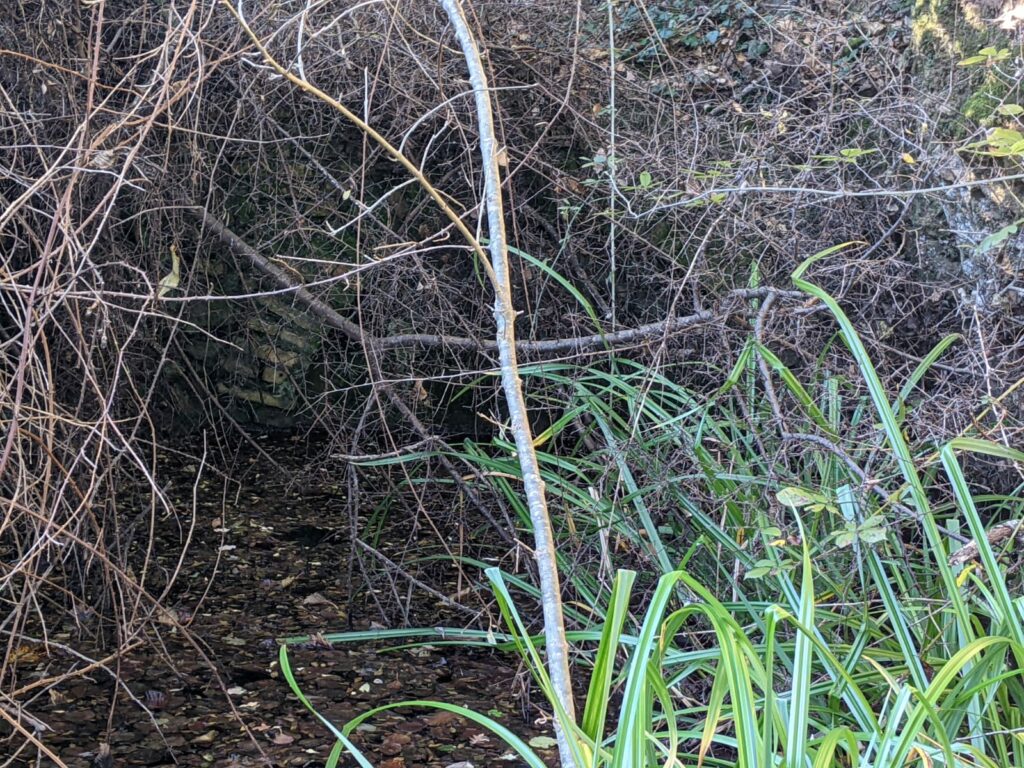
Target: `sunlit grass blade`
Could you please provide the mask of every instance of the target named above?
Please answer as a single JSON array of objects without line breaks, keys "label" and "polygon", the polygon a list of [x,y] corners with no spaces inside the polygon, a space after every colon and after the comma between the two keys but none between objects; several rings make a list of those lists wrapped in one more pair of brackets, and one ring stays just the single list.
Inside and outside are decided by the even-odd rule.
[{"label": "sunlit grass blade", "polygon": [[627,617],[632,586],[636,578],[636,572],[621,569],[616,575],[613,585],[588,689],[581,726],[584,733],[596,744],[600,744],[604,734],[616,658],[623,626]]},{"label": "sunlit grass blade", "polygon": [[[810,636],[798,631],[796,636],[792,674],[792,685],[789,704],[789,720],[787,730],[787,751],[785,765],[789,768],[801,768],[809,762],[807,741],[808,735],[810,695],[812,642]],[[815,606],[813,575],[810,555],[802,522],[797,518],[802,543],[802,567],[799,618],[800,623],[807,627],[814,626]]]},{"label": "sunlit grass blade", "polygon": [[934,709],[939,699],[960,674],[965,665],[975,661],[982,652],[995,646],[1006,645],[1012,642],[1005,637],[990,637],[979,638],[958,651],[936,674],[927,689],[922,692],[917,692],[920,700],[910,713],[900,736],[890,756],[893,765],[902,765],[907,757],[914,742],[919,738],[922,726],[925,720]]},{"label": "sunlit grass blade", "polygon": [[[839,765],[847,765],[851,768],[859,768],[860,762],[860,747],[856,737],[850,729],[844,726],[833,730],[827,734],[818,747],[812,768],[833,768]],[[845,752],[845,758],[841,760],[835,756],[839,747],[843,748]]]},{"label": "sunlit grass blade", "polygon": [[764,679],[764,670],[755,666],[759,664],[742,629],[719,601],[699,582],[684,572],[679,572],[679,578],[704,601],[691,609],[703,614],[712,624],[721,654],[721,663],[727,677],[737,743],[737,768],[757,768],[761,743],[760,730],[757,721],[757,706],[752,684],[752,666],[762,684],[767,684]]},{"label": "sunlit grass blade", "polygon": [[649,684],[647,680],[648,666],[651,656],[655,653],[660,635],[661,618],[681,575],[677,571],[662,576],[647,605],[644,620],[637,643],[632,652],[627,671],[626,683],[619,716],[611,766],[615,768],[647,768],[647,732],[650,727],[648,698]]},{"label": "sunlit grass blade", "polygon": [[1024,462],[1024,452],[989,440],[975,438],[959,437],[950,441],[947,447],[952,451],[959,451],[963,450],[1017,462]]}]

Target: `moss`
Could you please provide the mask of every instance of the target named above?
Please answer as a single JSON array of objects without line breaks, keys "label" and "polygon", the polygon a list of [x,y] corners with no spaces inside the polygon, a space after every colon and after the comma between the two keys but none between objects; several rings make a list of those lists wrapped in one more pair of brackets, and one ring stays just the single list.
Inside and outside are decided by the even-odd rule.
[{"label": "moss", "polygon": [[948,92],[952,83],[952,102],[956,110],[937,120],[936,131],[940,137],[956,140],[962,139],[975,129],[978,123],[990,117],[995,108],[1007,94],[1007,88],[992,71],[981,65],[974,67],[960,67],[957,62],[988,46],[1005,47],[1010,43],[1008,33],[997,28],[972,0],[916,0],[914,4],[912,29],[915,83],[922,93],[935,95],[936,103],[924,106],[935,116],[943,114]]},{"label": "moss", "polygon": [[961,114],[973,122],[981,124],[986,122],[993,114],[996,107],[1005,99],[1009,92],[1009,88],[1006,83],[991,75],[986,74],[984,82],[966,98],[961,108]]}]

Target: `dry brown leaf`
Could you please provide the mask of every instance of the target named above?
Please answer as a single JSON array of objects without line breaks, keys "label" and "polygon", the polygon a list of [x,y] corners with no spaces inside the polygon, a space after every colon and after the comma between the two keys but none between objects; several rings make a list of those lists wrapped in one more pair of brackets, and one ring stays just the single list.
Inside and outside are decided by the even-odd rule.
[{"label": "dry brown leaf", "polygon": [[276,745],[287,745],[293,743],[296,737],[284,732],[279,726],[272,731],[277,731],[271,734],[270,741]]}]

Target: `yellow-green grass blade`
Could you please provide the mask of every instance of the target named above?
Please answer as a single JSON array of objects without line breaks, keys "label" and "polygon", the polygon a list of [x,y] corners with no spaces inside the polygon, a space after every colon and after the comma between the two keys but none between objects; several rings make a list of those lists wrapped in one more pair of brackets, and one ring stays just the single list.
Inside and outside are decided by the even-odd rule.
[{"label": "yellow-green grass blade", "polygon": [[[851,768],[859,768],[860,762],[860,746],[854,733],[848,727],[840,727],[829,732],[819,745],[812,768],[833,768],[840,765],[847,765]],[[837,751],[839,747],[843,747],[845,756],[843,759],[837,758]]]},{"label": "yellow-green grass blade", "polygon": [[908,716],[902,732],[889,756],[893,765],[903,765],[914,743],[920,735],[925,720],[933,711],[940,698],[960,675],[964,667],[977,659],[985,650],[1001,645],[1016,645],[1006,637],[990,637],[979,638],[958,651],[950,659],[936,674],[927,689],[923,691],[913,691],[919,701]]},{"label": "yellow-green grass blade", "polygon": [[[613,585],[592,672],[581,725],[584,734],[595,744],[600,744],[603,739],[614,674],[615,660],[619,647],[623,625],[627,617],[632,586],[636,578],[636,572],[628,570],[620,570],[616,575]],[[597,753],[596,749],[594,755],[596,760]]]}]

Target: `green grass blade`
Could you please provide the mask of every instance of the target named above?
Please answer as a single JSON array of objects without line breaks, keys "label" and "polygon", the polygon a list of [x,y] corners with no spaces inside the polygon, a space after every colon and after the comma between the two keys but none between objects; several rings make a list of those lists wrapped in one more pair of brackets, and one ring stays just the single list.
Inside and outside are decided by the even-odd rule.
[{"label": "green grass blade", "polygon": [[752,685],[751,672],[752,666],[763,684],[771,684],[765,680],[763,667],[759,669],[755,666],[758,662],[742,629],[725,608],[703,585],[684,572],[679,572],[680,579],[704,601],[692,607],[703,615],[712,623],[721,654],[721,662],[728,680],[737,744],[737,768],[758,768],[761,739],[757,719],[757,706]]},{"label": "green grass blade", "polygon": [[987,440],[973,438],[962,437],[951,440],[948,444],[949,449],[953,451],[964,450],[1017,462],[1024,462],[1024,452]]},{"label": "green grass blade", "polygon": [[930,369],[950,345],[963,338],[961,334],[955,333],[946,336],[936,344],[915,368],[901,388],[896,403],[892,406],[898,421],[902,423],[906,413],[906,403],[913,390]]},{"label": "green grass blade", "polygon": [[594,662],[581,726],[584,734],[596,744],[600,744],[603,738],[616,657],[619,646],[622,629],[627,616],[632,587],[636,577],[636,572],[627,570],[620,570],[616,575],[609,600],[605,621]]},{"label": "green grass blade", "polygon": [[[818,748],[812,768],[833,768],[839,765],[849,765],[849,768],[858,768],[860,763],[860,749],[855,735],[848,727],[840,727],[829,732],[822,741]],[[845,760],[836,759],[836,752],[841,745],[845,750]]]},{"label": "green grass blade", "polygon": [[[799,631],[796,635],[792,674],[792,685],[789,706],[789,720],[787,730],[786,758],[785,765],[789,768],[800,768],[808,764],[810,758],[807,743],[810,714],[811,655],[812,651],[811,636]],[[802,625],[808,627],[815,626],[815,601],[812,565],[802,522],[796,517],[802,543],[802,567],[799,620]]]},{"label": "green grass blade", "polygon": [[596,407],[593,416],[598,424],[613,459],[619,471],[620,478],[633,501],[633,506],[647,535],[647,547],[664,574],[672,572],[674,568],[667,551],[637,483],[617,437],[609,419],[598,413]]},{"label": "green grass blade", "polygon": [[[915,686],[923,690],[928,684],[927,675],[922,664],[919,646],[914,637],[903,607],[894,591],[884,563],[875,548],[866,544],[864,557],[870,574],[881,599],[891,628],[903,655],[903,659]],[[853,488],[845,484],[836,491],[841,508],[855,520],[863,519]]]},{"label": "green grass blade", "polygon": [[1000,568],[987,537],[987,533],[978,512],[952,445],[948,444],[940,450],[940,459],[953,488],[954,497],[960,510],[967,522],[973,539],[978,548],[978,552],[992,591],[994,600],[1001,614],[1003,625],[1018,646],[1024,647],[1024,626],[1016,607],[1011,598]]},{"label": "green grass blade", "polygon": [[291,690],[305,707],[310,712],[333,734],[339,744],[343,744],[345,749],[351,754],[361,768],[373,768],[372,764],[368,761],[358,748],[350,741],[347,734],[336,728],[332,722],[319,713],[304,694],[297,682],[291,669],[288,654],[287,645],[281,645],[279,649],[279,664],[283,675]]},{"label": "green grass blade", "polygon": [[[595,329],[598,333],[602,332],[601,325],[593,306],[586,298],[572,283],[544,261],[521,250],[508,246],[509,253],[524,259],[547,275],[562,287],[577,301],[593,324]],[[480,242],[485,243],[487,238],[483,238]]]},{"label": "green grass blade", "polygon": [[518,736],[502,724],[485,715],[461,706],[433,700],[406,700],[376,707],[348,721],[343,729],[349,734],[367,720],[382,712],[402,708],[416,708],[437,709],[459,715],[493,734],[506,744],[531,768],[547,768],[545,762]]},{"label": "green grass blade", "polygon": [[786,387],[815,424],[831,437],[835,438],[831,425],[822,412],[817,404],[794,374],[772,351],[760,344],[756,344],[757,352],[774,371],[779,375]]},{"label": "green grass blade", "polygon": [[883,427],[891,451],[907,484],[911,497],[920,517],[932,558],[940,574],[945,592],[949,597],[962,635],[967,638],[971,634],[968,615],[947,560],[946,548],[932,513],[928,497],[908,446],[873,364],[860,338],[846,314],[832,297],[819,287],[801,278],[808,266],[821,257],[840,248],[838,246],[810,257],[793,274],[794,284],[800,289],[822,301],[837,320],[844,340],[854,357]]},{"label": "green grass blade", "polygon": [[638,640],[630,659],[619,719],[612,761],[612,768],[646,768],[646,734],[650,725],[647,717],[648,663],[651,656],[656,651],[662,615],[680,577],[680,573],[674,572],[662,576],[648,604]]},{"label": "green grass blade", "polygon": [[919,737],[924,721],[934,709],[939,699],[960,674],[964,666],[974,662],[983,651],[994,646],[1009,644],[1012,641],[1002,637],[981,637],[955,653],[936,675],[926,690],[916,694],[921,698],[908,717],[902,733],[891,755],[892,765],[903,765],[914,743]]}]

